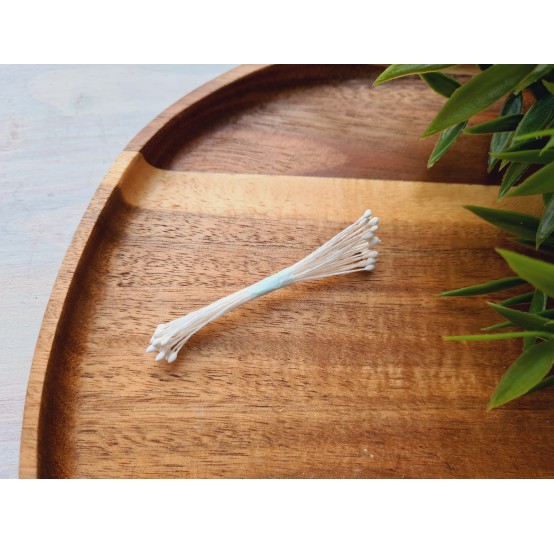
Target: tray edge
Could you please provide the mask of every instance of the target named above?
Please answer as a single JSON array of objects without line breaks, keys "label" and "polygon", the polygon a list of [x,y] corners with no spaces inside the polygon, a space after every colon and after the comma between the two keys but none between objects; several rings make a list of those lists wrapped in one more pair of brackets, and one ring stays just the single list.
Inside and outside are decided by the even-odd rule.
[{"label": "tray edge", "polygon": [[[274,71],[286,70],[286,65],[259,64],[261,65],[241,65],[208,82],[189,93],[167,108],[150,122],[133,138],[116,159],[101,182],[89,204],[69,245],[55,280],[43,317],[33,356],[25,400],[21,435],[19,459],[19,478],[39,478],[38,447],[41,403],[48,365],[59,322],[68,294],[89,240],[105,207],[126,173],[132,169],[137,158],[142,157],[152,164],[148,159],[149,151],[178,118],[207,98],[228,88],[236,85],[249,80],[254,76],[259,76],[263,79],[268,75],[270,81]],[[465,70],[457,70],[458,74]]]},{"label": "tray edge", "polygon": [[25,398],[21,433],[19,459],[19,478],[39,478],[39,442],[40,414],[47,369],[59,322],[67,296],[89,240],[100,217],[115,189],[134,165],[136,159],[142,155],[149,145],[153,145],[160,134],[188,109],[214,93],[258,72],[263,72],[273,65],[241,65],[210,81],[189,93],[167,108],[144,127],[129,143],[112,164],[96,191],[87,208],[68,247],[54,283],[43,317],[33,356]]},{"label": "tray edge", "polygon": [[41,325],[33,357],[24,408],[19,461],[19,478],[38,478],[38,438],[41,403],[47,368],[55,338],[57,328],[67,296],[85,249],[101,213],[117,185],[121,181],[140,155],[138,152],[123,151],[116,159],[97,189],[84,214],[70,243],[59,270],[48,301]]}]

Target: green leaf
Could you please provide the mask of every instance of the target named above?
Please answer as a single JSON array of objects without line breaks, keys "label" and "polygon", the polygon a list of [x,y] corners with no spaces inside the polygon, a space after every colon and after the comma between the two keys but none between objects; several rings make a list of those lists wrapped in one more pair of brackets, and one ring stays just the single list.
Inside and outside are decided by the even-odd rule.
[{"label": "green leaf", "polygon": [[514,332],[488,334],[453,336],[444,336],[444,340],[457,341],[491,341],[520,338],[533,337],[537,337],[537,336],[548,339],[554,339],[554,333],[539,331],[520,331]]},{"label": "green leaf", "polygon": [[543,80],[542,82],[543,84],[552,95],[554,95],[554,82],[550,82]]},{"label": "green leaf", "polygon": [[486,332],[490,332],[500,330],[506,328],[516,327],[515,326],[512,322],[508,321],[504,321],[504,322],[497,323],[493,325],[481,328],[482,331]]},{"label": "green leaf", "polygon": [[554,328],[548,326],[549,319],[536,315],[533,313],[524,312],[510,308],[491,303],[487,303],[489,306],[511,322],[514,326],[527,330],[548,332],[554,334]]},{"label": "green leaf", "polygon": [[547,96],[542,98],[533,104],[526,113],[515,132],[514,137],[514,141],[518,140],[520,136],[524,134],[541,130],[548,126],[554,117],[554,96]]},{"label": "green leaf", "polygon": [[543,140],[533,139],[535,140],[530,140],[523,142],[518,141],[517,143],[513,143],[508,147],[504,151],[504,153],[510,153],[531,150],[539,150],[542,148]]},{"label": "green leaf", "polygon": [[[554,118],[554,96],[545,96],[536,102],[531,106],[518,126],[514,134],[514,142],[520,142],[505,151],[507,152],[524,150],[537,148],[537,142],[540,146],[540,142],[528,141],[520,141],[524,135],[531,133],[535,133],[549,126]],[[512,187],[521,177],[528,168],[522,165],[520,168],[513,166],[511,171],[505,174],[501,190],[500,199],[504,196],[510,187]]]},{"label": "green leaf", "polygon": [[530,302],[533,296],[533,292],[527,292],[529,293],[524,293],[507,299],[497,303],[502,306],[510,306],[522,304],[528,302]]},{"label": "green leaf", "polygon": [[393,64],[383,71],[373,84],[375,86],[390,80],[413,74],[418,74],[438,71],[455,65],[453,64]]},{"label": "green leaf", "polygon": [[483,110],[514,89],[518,84],[525,77],[534,69],[535,65],[506,65],[496,64],[475,76],[456,90],[444,105],[422,136],[426,137],[467,119],[473,115]]},{"label": "green leaf", "polygon": [[503,177],[501,185],[499,191],[499,199],[502,199],[508,192],[515,183],[520,180],[530,166],[528,162],[519,162],[517,163],[511,163],[505,173]]},{"label": "green leaf", "polygon": [[[538,251],[550,254],[554,253],[554,238],[551,236],[541,245]],[[509,238],[510,241],[533,249],[537,250],[536,245],[536,241],[531,241],[527,239],[521,238]]]},{"label": "green leaf", "polygon": [[504,375],[493,394],[487,407],[489,410],[495,408],[519,397],[541,382],[551,369],[554,362],[554,341],[549,341],[536,344],[521,354],[521,355],[510,367]]},{"label": "green leaf", "polygon": [[[529,309],[529,314],[537,314],[540,312],[545,310],[547,301],[547,296],[541,291],[535,288]],[[530,338],[525,338],[523,341],[523,349],[524,351],[536,342],[536,339]],[[552,323],[547,319],[543,326],[543,330],[553,328],[548,326]]]},{"label": "green leaf", "polygon": [[541,218],[537,229],[536,240],[536,247],[539,248],[541,244],[545,242],[554,232],[554,199],[550,198]]},{"label": "green leaf", "polygon": [[523,109],[523,99],[521,95],[517,95],[510,93],[507,98],[504,104],[500,113],[500,116],[503,116],[513,114],[517,114],[522,113]]},{"label": "green leaf", "polygon": [[[503,116],[522,113],[523,99],[521,94],[515,96],[512,92],[505,101],[499,116]],[[490,153],[494,154],[502,152],[507,146],[511,140],[512,136],[512,133],[494,133],[491,139]],[[499,160],[489,155],[487,171],[491,172]]]},{"label": "green leaf", "polygon": [[539,64],[527,77],[522,80],[514,90],[515,93],[520,93],[522,90],[543,78],[553,69],[553,65],[547,64]]},{"label": "green leaf", "polygon": [[442,293],[438,296],[448,297],[453,296],[472,296],[486,294],[506,290],[527,283],[517,276],[513,277],[504,278],[462,288],[448,291]]},{"label": "green leaf", "polygon": [[[541,152],[541,156],[549,154],[550,156],[550,151],[553,150],[554,146],[554,136],[551,136],[548,142],[543,148]],[[551,161],[554,160],[554,159],[550,159]]]},{"label": "green leaf", "polygon": [[546,294],[541,291],[537,289],[533,292],[533,297],[531,302],[529,311],[532,313],[537,315],[541,312],[545,311],[547,302],[547,298]]},{"label": "green leaf", "polygon": [[529,240],[534,240],[536,236],[536,232],[539,224],[539,219],[530,215],[518,212],[468,205],[464,206],[464,207],[481,218],[503,230]]},{"label": "green leaf", "polygon": [[480,330],[484,332],[492,332],[508,328],[516,327],[510,322],[508,321],[503,321],[486,327],[482,327]]},{"label": "green leaf", "polygon": [[507,151],[492,155],[496,158],[513,162],[523,162],[535,164],[547,164],[554,161],[554,150],[545,152],[539,149],[528,149],[530,150],[514,151]]},{"label": "green leaf", "polygon": [[497,249],[497,252],[505,259],[512,270],[521,278],[528,282],[536,288],[542,290],[548,297],[554,297],[554,265],[547,263],[543,261],[525,256],[512,251]]},{"label": "green leaf", "polygon": [[[516,325],[510,321],[507,321],[499,323],[480,329],[486,331],[492,331],[499,330],[504,328],[515,327]],[[543,317],[554,317],[554,308],[549,310],[545,310],[536,314]]]},{"label": "green leaf", "polygon": [[[554,191],[554,162],[552,162],[545,166],[530,176],[521,184],[510,192],[509,196],[524,196],[545,193]],[[521,165],[526,163],[517,163]]]},{"label": "green leaf", "polygon": [[468,121],[465,121],[444,130],[441,134],[434,148],[428,161],[427,167],[430,168],[449,150],[456,141],[462,132]]},{"label": "green leaf", "polygon": [[488,134],[502,132],[510,132],[516,129],[523,116],[522,114],[511,114],[509,115],[502,116],[490,121],[479,124],[469,128],[464,131],[467,134],[475,135],[478,134]]},{"label": "green leaf", "polygon": [[532,393],[551,386],[554,385],[554,375],[545,378],[541,381],[535,386],[529,390],[527,394]]},{"label": "green leaf", "polygon": [[541,150],[543,141],[537,139],[533,139],[535,140],[520,141],[513,143],[503,151],[506,153],[509,153],[530,150]]},{"label": "green leaf", "polygon": [[530,132],[525,133],[518,136],[516,140],[521,141],[532,139],[544,137],[549,136],[554,136],[554,128],[548,128],[548,129]]},{"label": "green leaf", "polygon": [[542,148],[541,155],[545,155],[550,154],[551,151],[554,151],[554,122],[552,122],[548,127],[552,132],[553,130],[553,134],[551,134],[549,139],[546,145]]},{"label": "green leaf", "polygon": [[532,141],[546,137],[549,137],[549,140],[539,153],[538,157],[541,163],[546,164],[554,160],[554,152],[552,152],[554,147],[554,128],[551,128],[553,124],[552,121],[547,129],[522,134],[517,137],[518,141]]},{"label": "green leaf", "polygon": [[460,82],[453,78],[441,72],[429,72],[420,74],[420,77],[427,83],[430,88],[439,94],[447,98],[449,98],[456,89],[461,86]]}]

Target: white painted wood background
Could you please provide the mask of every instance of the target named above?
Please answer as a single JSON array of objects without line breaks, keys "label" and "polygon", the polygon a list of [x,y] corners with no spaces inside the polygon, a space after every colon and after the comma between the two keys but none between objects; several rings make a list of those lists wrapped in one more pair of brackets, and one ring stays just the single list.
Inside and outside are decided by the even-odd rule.
[{"label": "white painted wood background", "polygon": [[2,65],[0,69],[0,407],[0,478],[17,478],[20,435],[25,394],[34,349],[43,314],[59,267],[74,232],[95,190],[114,159],[137,132],[159,113],[189,91],[230,69],[232,65],[108,65],[92,66]]}]

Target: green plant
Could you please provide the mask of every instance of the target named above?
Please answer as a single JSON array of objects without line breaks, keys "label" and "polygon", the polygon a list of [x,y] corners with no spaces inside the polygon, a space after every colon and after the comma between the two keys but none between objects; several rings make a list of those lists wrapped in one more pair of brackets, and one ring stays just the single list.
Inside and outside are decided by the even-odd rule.
[{"label": "green plant", "polygon": [[[423,137],[441,133],[429,159],[428,167],[432,167],[454,144],[461,134],[492,134],[487,168],[489,172],[496,168],[503,172],[498,198],[542,194],[544,208],[541,218],[522,213],[470,206],[466,208],[488,222],[513,235],[512,240],[541,252],[554,253],[554,121],[554,65],[478,65],[480,71],[463,83],[441,71],[453,65],[391,65],[375,80],[374,85],[409,75],[418,75],[436,92],[448,99],[424,132]],[[511,251],[497,249],[516,276],[445,292],[441,296],[470,296],[502,291],[520,285],[526,285],[533,290],[489,306],[507,320],[484,329],[487,334],[444,338],[451,340],[468,341],[498,340],[510,338],[523,338],[523,352],[502,377],[488,404],[488,410],[497,407],[528,393],[554,385],[554,375],[547,377],[554,363],[554,310],[547,309],[549,297],[554,299],[554,265]],[[468,128],[468,119],[503,98],[504,102],[498,118]],[[522,304],[528,304],[526,312],[511,308]],[[505,328],[521,329],[514,332],[495,332]],[[524,111],[524,103],[530,101],[532,105]]]}]

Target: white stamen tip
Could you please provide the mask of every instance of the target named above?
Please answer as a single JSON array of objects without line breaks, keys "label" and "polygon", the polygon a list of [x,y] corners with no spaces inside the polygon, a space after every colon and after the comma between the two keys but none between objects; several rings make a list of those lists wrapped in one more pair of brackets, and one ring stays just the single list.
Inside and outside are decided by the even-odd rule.
[{"label": "white stamen tip", "polygon": [[377,251],[373,251],[368,249],[368,250],[363,251],[361,254],[362,258],[367,259],[367,258],[371,258],[375,260],[377,259],[379,254]]},{"label": "white stamen tip", "polygon": [[176,360],[177,356],[177,352],[172,352],[167,359],[168,364],[169,363],[173,363]]},{"label": "white stamen tip", "polygon": [[378,229],[379,217],[371,217],[372,211],[368,208],[360,218],[301,260],[281,271],[240,290],[168,323],[158,325],[146,350],[147,353],[157,352],[156,361],[166,360],[169,364],[175,361],[179,352],[190,338],[207,324],[253,299],[291,284],[357,272],[374,270],[379,253],[369,249],[381,242],[374,232]]}]

